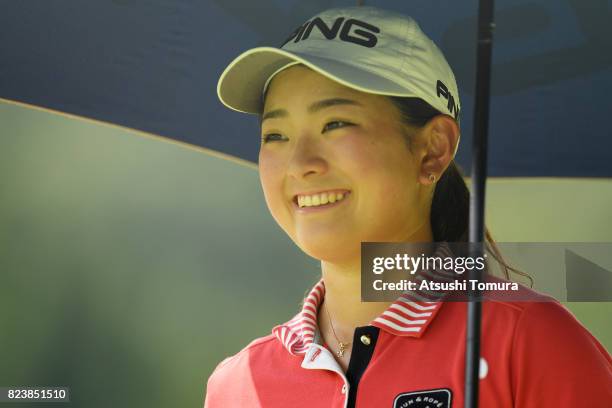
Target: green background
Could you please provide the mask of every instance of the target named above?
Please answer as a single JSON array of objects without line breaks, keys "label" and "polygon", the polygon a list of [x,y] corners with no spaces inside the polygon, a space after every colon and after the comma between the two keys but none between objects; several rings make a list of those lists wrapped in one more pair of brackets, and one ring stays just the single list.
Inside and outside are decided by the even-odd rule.
[{"label": "green background", "polygon": [[[292,317],[299,309],[299,301],[319,276],[319,263],[303,254],[283,233],[268,213],[255,167],[214,153],[109,125],[0,101],[0,342],[0,386],[70,386],[73,406],[101,407],[144,406],[202,406],[207,378],[219,361],[241,349],[254,338],[269,334],[272,327]],[[487,222],[497,241],[612,241],[612,179],[490,179],[487,192]],[[567,305],[608,349],[612,347],[611,303],[575,303]],[[19,407],[43,405],[21,403]]]}]

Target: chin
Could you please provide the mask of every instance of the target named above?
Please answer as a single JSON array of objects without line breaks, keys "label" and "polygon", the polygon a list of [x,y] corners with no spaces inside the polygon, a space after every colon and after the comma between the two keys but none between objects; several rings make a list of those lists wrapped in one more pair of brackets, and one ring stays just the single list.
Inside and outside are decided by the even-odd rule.
[{"label": "chin", "polygon": [[349,243],[342,240],[333,240],[333,243],[328,240],[320,240],[308,239],[304,240],[296,241],[299,248],[308,255],[318,260],[333,263],[339,263],[360,255],[360,242],[353,242]]}]

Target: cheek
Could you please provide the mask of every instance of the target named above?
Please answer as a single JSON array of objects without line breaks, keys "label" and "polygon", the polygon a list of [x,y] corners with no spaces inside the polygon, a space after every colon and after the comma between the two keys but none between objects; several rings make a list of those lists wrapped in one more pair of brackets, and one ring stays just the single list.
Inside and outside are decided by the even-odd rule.
[{"label": "cheek", "polygon": [[412,158],[402,140],[396,140],[396,137],[389,137],[382,135],[378,137],[360,134],[356,134],[338,141],[338,151],[343,153],[337,157],[343,168],[348,169],[353,179],[364,193],[371,195],[370,199],[377,199],[384,200],[405,198],[407,184],[413,177],[414,170],[412,164]]},{"label": "cheek", "polygon": [[345,135],[334,143],[332,151],[335,152],[335,160],[339,168],[346,171],[356,181],[371,174],[371,169],[376,168],[379,160],[376,153],[377,145],[366,135],[357,132]]}]

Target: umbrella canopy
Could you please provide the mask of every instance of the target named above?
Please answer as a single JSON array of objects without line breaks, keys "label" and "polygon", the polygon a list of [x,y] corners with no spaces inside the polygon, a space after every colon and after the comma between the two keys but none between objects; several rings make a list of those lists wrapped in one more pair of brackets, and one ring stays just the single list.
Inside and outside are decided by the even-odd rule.
[{"label": "umbrella canopy", "polygon": [[[347,1],[281,1],[213,0],[197,2],[156,0],[134,1],[127,0],[75,2],[60,0],[52,2],[10,2],[0,16],[0,39],[3,61],[0,70],[0,97],[133,128],[214,150],[256,162],[259,143],[257,121],[226,109],[216,100],[216,82],[225,65],[242,50],[259,45],[279,46],[294,28],[325,7],[355,4]],[[490,176],[612,177],[612,161],[608,160],[612,142],[606,120],[611,107],[609,94],[612,84],[612,27],[608,23],[610,11],[606,1],[565,1],[541,0],[528,3],[508,0],[497,3],[492,75],[490,131]],[[367,3],[412,15],[444,52],[456,74],[462,100],[462,143],[457,158],[458,163],[468,172],[470,139],[472,131],[476,22],[475,8],[458,1],[420,1],[405,2],[371,1]]]}]

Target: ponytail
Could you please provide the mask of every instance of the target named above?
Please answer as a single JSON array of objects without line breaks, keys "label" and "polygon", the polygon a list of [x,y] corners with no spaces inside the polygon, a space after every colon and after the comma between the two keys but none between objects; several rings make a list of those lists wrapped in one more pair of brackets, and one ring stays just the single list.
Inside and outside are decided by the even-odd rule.
[{"label": "ponytail", "polygon": [[[468,242],[468,227],[470,194],[460,169],[453,160],[441,176],[435,187],[431,208],[430,219],[434,242]],[[403,124],[411,128],[420,128],[424,126],[432,119],[441,113],[419,98],[393,97],[388,97],[400,111]],[[533,280],[529,274],[512,267],[505,261],[499,249],[488,228],[485,227],[485,248],[499,264],[506,279],[510,279],[510,271],[527,278],[530,282],[530,286],[533,286]],[[410,146],[409,134],[407,142]]]},{"label": "ponytail", "polygon": [[431,208],[431,212],[430,217],[433,236],[435,242],[445,241],[446,242],[467,242],[468,238],[467,233],[468,229],[469,205],[470,194],[460,171],[453,160],[444,172],[435,187]]}]

